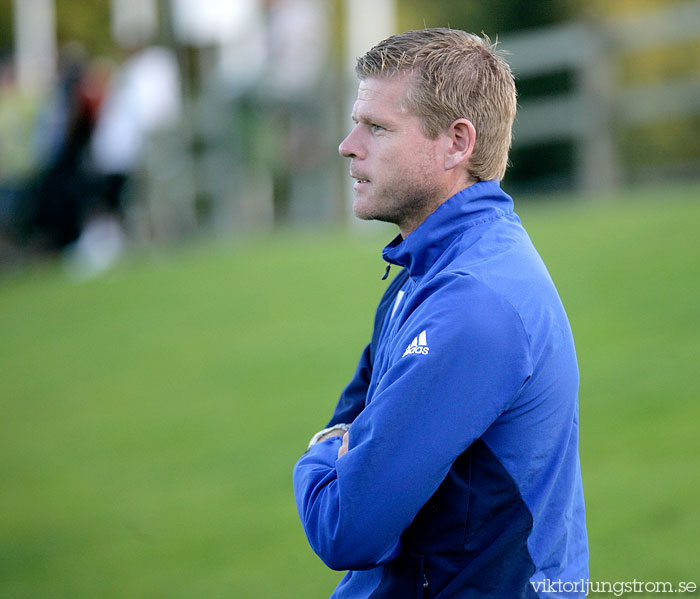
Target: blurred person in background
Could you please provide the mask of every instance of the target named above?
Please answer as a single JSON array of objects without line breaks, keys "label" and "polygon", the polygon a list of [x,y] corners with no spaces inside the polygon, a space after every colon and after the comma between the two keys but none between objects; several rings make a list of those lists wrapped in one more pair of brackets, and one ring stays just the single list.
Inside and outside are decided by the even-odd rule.
[{"label": "blurred person in background", "polygon": [[161,47],[140,47],[132,50],[122,64],[116,68],[104,58],[89,59],[81,44],[72,42],[63,47],[60,54],[56,84],[39,111],[35,122],[33,145],[36,158],[36,170],[20,190],[21,201],[15,201],[12,215],[6,219],[15,221],[10,228],[17,238],[28,237],[30,250],[42,252],[63,251],[68,266],[81,276],[98,274],[111,266],[120,256],[125,246],[126,236],[123,225],[125,186],[143,157],[147,139],[154,131],[177,122],[180,116],[180,81],[177,61],[171,51]]},{"label": "blurred person in background", "polygon": [[85,217],[81,234],[73,249],[72,263],[84,274],[98,273],[112,265],[119,256],[124,246],[123,216],[125,186],[143,157],[146,141],[153,132],[176,122],[180,115],[180,79],[176,58],[170,50],[155,46],[134,48],[112,77],[99,113],[89,147],[91,165],[98,183],[97,193],[89,212]]},{"label": "blurred person in background", "polygon": [[90,59],[82,45],[77,42],[69,42],[61,48],[55,83],[45,99],[41,101],[34,120],[31,138],[31,158],[28,171],[12,182],[13,200],[7,219],[6,228],[11,241],[19,251],[28,249],[30,253],[48,253],[66,250],[77,242],[85,228],[85,224],[97,209],[103,186],[94,169],[90,151],[90,145],[112,70],[112,64],[104,58]]},{"label": "blurred person in background", "polygon": [[570,324],[552,280],[500,185],[507,163],[517,99],[511,70],[488,39],[449,29],[428,29],[391,36],[357,60],[360,83],[352,115],[355,125],[338,149],[350,162],[356,217],[396,223],[400,233],[382,252],[387,263],[402,267],[379,302],[372,337],[326,428],[315,435],[294,469],[293,486],[300,518],[312,548],[331,569],[348,570],[331,597],[338,598],[457,597],[461,598],[584,597],[588,570],[588,548],[578,447],[578,367]]},{"label": "blurred person in background", "polygon": [[87,150],[95,123],[101,95],[89,86],[88,79],[92,74],[85,49],[76,41],[65,45],[60,51],[56,83],[46,102],[40,108],[36,121],[33,142],[37,163],[37,171],[30,185],[30,192],[25,210],[30,232],[35,248],[44,251],[60,250],[76,240],[80,234],[85,200],[92,195],[92,179],[87,161]]}]

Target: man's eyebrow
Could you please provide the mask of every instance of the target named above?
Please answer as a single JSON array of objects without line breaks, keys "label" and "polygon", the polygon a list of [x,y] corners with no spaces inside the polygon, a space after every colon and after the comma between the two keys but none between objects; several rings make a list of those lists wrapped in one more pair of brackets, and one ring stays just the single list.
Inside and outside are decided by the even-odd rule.
[{"label": "man's eyebrow", "polygon": [[373,115],[368,113],[362,114],[352,114],[351,116],[352,120],[356,123],[371,124],[376,124],[384,126],[389,126],[393,123],[391,121],[385,118],[378,118]]}]

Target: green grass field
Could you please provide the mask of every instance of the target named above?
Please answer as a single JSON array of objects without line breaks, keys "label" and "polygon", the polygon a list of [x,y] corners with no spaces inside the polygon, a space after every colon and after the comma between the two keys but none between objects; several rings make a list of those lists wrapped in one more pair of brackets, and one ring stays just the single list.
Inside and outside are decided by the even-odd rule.
[{"label": "green grass field", "polygon": [[[341,575],[327,570],[309,549],[298,521],[291,490],[291,469],[311,434],[323,426],[369,335],[374,306],[385,287],[379,250],[394,232],[380,227],[369,233],[287,233],[226,244],[210,243],[164,253],[134,256],[108,275],[86,282],[73,282],[54,264],[0,278],[0,598],[86,598],[325,598]],[[697,365],[700,351],[700,193],[697,187],[616,196],[606,200],[525,204],[518,210],[550,269],[571,317],[581,366],[581,447],[594,580],[700,581],[700,434],[700,378]]]}]

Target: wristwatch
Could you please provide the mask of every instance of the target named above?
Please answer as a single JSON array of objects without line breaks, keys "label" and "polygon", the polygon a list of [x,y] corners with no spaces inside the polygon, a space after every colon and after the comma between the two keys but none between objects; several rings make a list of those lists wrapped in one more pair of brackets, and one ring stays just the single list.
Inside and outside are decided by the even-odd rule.
[{"label": "wristwatch", "polygon": [[324,429],[316,433],[311,439],[307,447],[307,451],[318,442],[325,435],[335,430],[338,430],[346,432],[349,430],[350,426],[349,424],[342,423],[338,423]]}]

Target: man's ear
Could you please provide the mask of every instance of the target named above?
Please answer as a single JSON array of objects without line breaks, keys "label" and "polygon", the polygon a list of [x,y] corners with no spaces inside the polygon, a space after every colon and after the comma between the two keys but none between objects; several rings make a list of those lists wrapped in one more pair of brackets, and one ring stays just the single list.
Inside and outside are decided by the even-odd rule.
[{"label": "man's ear", "polygon": [[445,133],[446,136],[445,169],[448,170],[466,165],[469,161],[473,152],[476,138],[476,131],[471,121],[462,118],[454,121],[450,126]]}]

